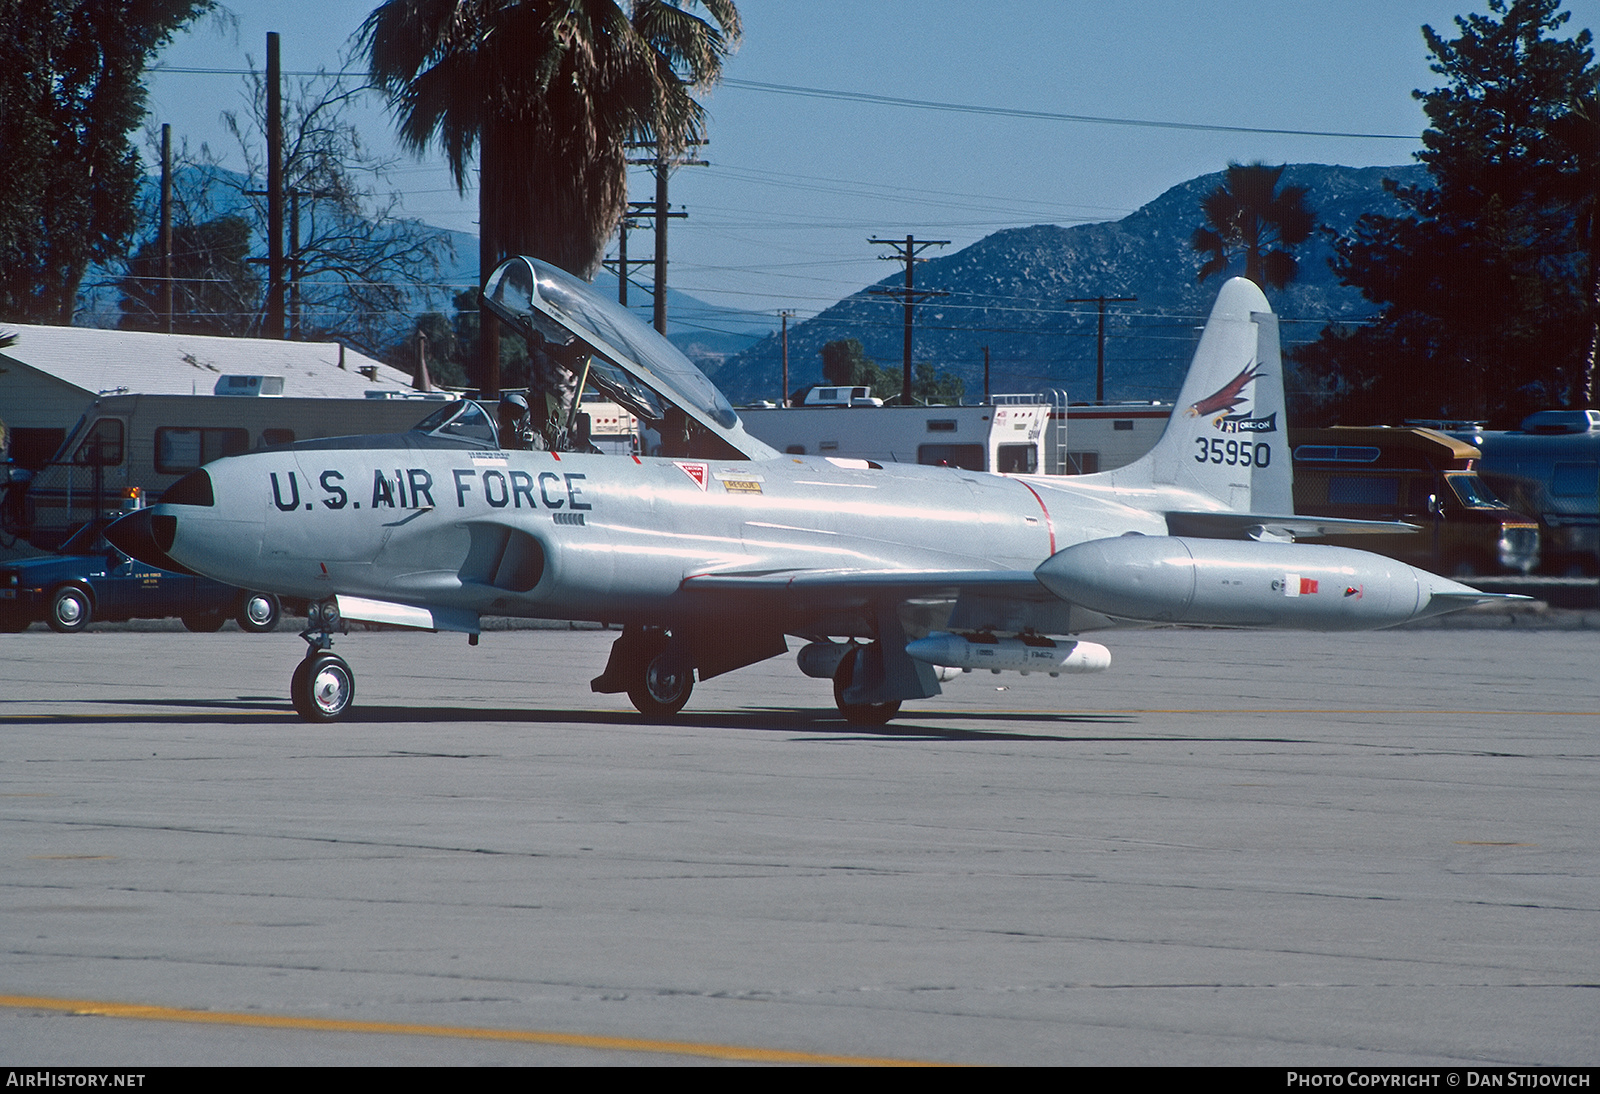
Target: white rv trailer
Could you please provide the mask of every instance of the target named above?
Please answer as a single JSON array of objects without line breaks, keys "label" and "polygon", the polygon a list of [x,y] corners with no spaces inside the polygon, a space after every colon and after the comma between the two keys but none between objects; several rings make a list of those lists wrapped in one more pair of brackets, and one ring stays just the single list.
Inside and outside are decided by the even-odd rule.
[{"label": "white rv trailer", "polygon": [[778,450],[797,455],[817,455],[871,460],[875,462],[954,466],[969,470],[1019,474],[1039,474],[1045,466],[1044,435],[1050,412],[1049,405],[1019,402],[1000,405],[960,406],[931,406],[809,405],[791,408],[745,408],[739,412],[747,431]]},{"label": "white rv trailer", "polygon": [[1046,446],[1048,455],[1047,473],[1068,475],[1097,473],[1125,466],[1140,458],[1153,447],[1165,429],[1173,410],[1173,403],[1143,402],[1100,404],[1068,404],[1061,400],[1053,403]]},{"label": "white rv trailer", "polygon": [[[974,470],[1061,475],[1088,474],[1124,466],[1138,459],[1155,444],[1173,410],[1170,403],[1129,403],[1069,406],[1062,391],[1043,394],[997,395],[986,405],[955,407],[846,407],[746,408],[739,411],[750,432],[780,450],[794,453],[930,464],[948,463]],[[1033,434],[1041,420],[1049,422],[1034,444]]]},{"label": "white rv trailer", "polygon": [[8,534],[22,533],[37,547],[51,550],[91,518],[153,500],[184,475],[214,459],[291,441],[342,435],[403,432],[436,409],[438,400],[453,397],[440,394],[431,399],[397,398],[295,398],[225,395],[128,395],[103,396],[93,399],[50,463],[35,474],[22,495],[6,498]]}]

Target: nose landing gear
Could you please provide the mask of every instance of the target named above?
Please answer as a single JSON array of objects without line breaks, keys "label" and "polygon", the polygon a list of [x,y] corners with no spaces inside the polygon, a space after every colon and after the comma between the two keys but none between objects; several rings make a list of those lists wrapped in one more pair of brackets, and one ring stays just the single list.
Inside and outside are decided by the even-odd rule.
[{"label": "nose landing gear", "polygon": [[331,652],[333,629],[344,630],[336,604],[332,599],[312,604],[308,611],[308,625],[301,635],[309,649],[291,677],[290,694],[294,709],[304,720],[316,722],[334,722],[346,714],[354,698],[354,673],[343,659]]},{"label": "nose landing gear", "polygon": [[309,654],[297,667],[291,679],[291,698],[295,708],[302,718],[309,721],[335,721],[347,712],[354,695],[354,675],[347,663],[340,657],[325,650]]}]

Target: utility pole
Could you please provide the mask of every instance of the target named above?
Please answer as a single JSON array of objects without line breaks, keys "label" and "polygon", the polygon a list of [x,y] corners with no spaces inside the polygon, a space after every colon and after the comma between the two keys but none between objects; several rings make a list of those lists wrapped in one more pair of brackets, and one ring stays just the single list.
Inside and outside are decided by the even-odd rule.
[{"label": "utility pole", "polygon": [[655,175],[654,268],[653,325],[657,332],[665,337],[667,329],[667,305],[666,301],[668,221],[670,217],[668,199],[668,165],[662,145],[658,142],[654,171]]},{"label": "utility pole", "polygon": [[280,35],[276,32],[267,32],[266,115],[268,230],[268,288],[266,306],[265,337],[280,339],[284,337],[284,242],[283,147],[280,50]]},{"label": "utility pole", "polygon": [[282,340],[285,336],[285,291],[283,146],[281,86],[278,32],[267,32],[266,99],[267,184],[265,190],[246,190],[248,196],[264,196],[267,200],[267,257],[248,259],[252,264],[267,265],[268,279],[262,337]]},{"label": "utility pole", "polygon": [[1087,298],[1067,298],[1064,303],[1098,303],[1097,371],[1096,378],[1096,405],[1103,405],[1105,401],[1105,393],[1104,389],[1105,375],[1104,350],[1105,346],[1105,310],[1107,302],[1136,302],[1138,297],[1114,298],[1102,296]]},{"label": "utility pole", "polygon": [[172,199],[171,134],[170,124],[162,123],[161,130],[160,224],[159,230],[162,259],[162,276],[161,305],[162,329],[169,334],[173,333],[174,315],[174,272],[172,230]]},{"label": "utility pole", "polygon": [[787,408],[789,404],[789,363],[787,330],[789,318],[795,315],[794,310],[790,309],[779,310],[778,314],[782,322],[782,377],[779,403],[780,407]]},{"label": "utility pole", "polygon": [[[639,227],[639,220],[651,218],[654,214],[654,202],[629,202],[624,216],[619,226],[618,255],[616,259],[603,260],[604,267],[615,272],[618,278],[618,302],[625,308],[628,304],[628,286],[632,272],[641,267],[654,264],[652,259],[628,259],[628,236],[630,231]],[[685,218],[686,213],[670,214]]]},{"label": "utility pole", "polygon": [[[664,337],[667,323],[666,289],[667,283],[667,221],[671,218],[685,218],[686,212],[670,213],[668,199],[668,179],[671,169],[682,166],[709,166],[708,161],[692,159],[670,159],[663,144],[659,141],[654,145],[655,155],[650,159],[629,159],[629,165],[654,167],[655,197],[653,211],[636,213],[636,217],[652,217],[655,236],[653,325]],[[704,139],[687,142],[691,146],[702,146],[708,143]],[[650,147],[636,144],[629,147]]]},{"label": "utility pole", "polygon": [[871,244],[896,248],[893,256],[880,256],[881,260],[905,262],[905,286],[900,290],[876,288],[869,290],[870,295],[902,296],[903,300],[904,318],[903,380],[901,403],[908,406],[912,403],[912,374],[913,310],[916,303],[931,297],[949,295],[943,291],[918,290],[914,289],[914,268],[916,263],[927,260],[917,256],[927,247],[948,245],[949,240],[917,240],[909,233],[903,241],[883,239],[872,237],[867,241]]}]

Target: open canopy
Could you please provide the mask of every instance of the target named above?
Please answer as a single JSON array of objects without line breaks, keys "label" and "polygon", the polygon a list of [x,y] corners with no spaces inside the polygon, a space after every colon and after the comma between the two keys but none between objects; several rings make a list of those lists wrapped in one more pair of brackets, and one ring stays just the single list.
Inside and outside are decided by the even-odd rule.
[{"label": "open canopy", "polygon": [[[651,423],[660,423],[672,405],[743,458],[769,458],[776,452],[746,432],[729,400],[669,341],[618,304],[596,294],[591,286],[570,274],[537,259],[521,256],[503,262],[490,276],[482,292],[488,310],[536,345],[541,341],[565,348],[580,342],[590,357],[587,381]],[[579,375],[584,354],[555,354],[565,367]]]}]

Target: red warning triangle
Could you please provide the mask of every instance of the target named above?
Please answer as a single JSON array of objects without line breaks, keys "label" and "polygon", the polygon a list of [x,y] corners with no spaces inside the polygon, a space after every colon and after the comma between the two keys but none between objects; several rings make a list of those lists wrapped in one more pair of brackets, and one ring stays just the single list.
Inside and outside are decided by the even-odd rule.
[{"label": "red warning triangle", "polygon": [[674,461],[675,465],[694,481],[702,492],[707,491],[708,487],[709,471],[708,465],[704,463],[697,463]]}]

